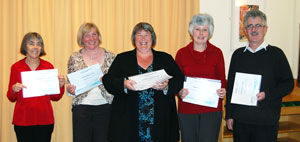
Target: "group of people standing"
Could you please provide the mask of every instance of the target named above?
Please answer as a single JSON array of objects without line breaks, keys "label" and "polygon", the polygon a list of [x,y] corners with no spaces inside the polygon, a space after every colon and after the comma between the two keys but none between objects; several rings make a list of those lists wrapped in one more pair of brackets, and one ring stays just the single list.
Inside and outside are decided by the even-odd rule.
[{"label": "group of people standing", "polygon": [[[180,140],[184,142],[217,142],[222,118],[222,99],[226,98],[226,122],[229,130],[233,130],[235,142],[276,142],[281,103],[282,97],[291,92],[294,86],[293,78],[289,64],[282,50],[274,46],[269,45],[263,40],[268,28],[265,14],[258,10],[254,10],[246,13],[244,20],[244,31],[248,38],[249,44],[236,50],[232,56],[229,70],[228,81],[226,81],[224,57],[221,50],[209,42],[214,30],[213,18],[207,14],[196,14],[189,23],[189,32],[192,40],[188,45],[177,52],[175,59],[167,53],[155,50],[156,35],[152,26],[148,23],[142,22],[137,24],[132,31],[131,40],[135,49],[121,53],[116,56],[100,46],[101,42],[101,35],[97,26],[92,23],[85,23],[79,28],[77,42],[81,49],[70,56],[68,63],[68,73],[75,72],[95,64],[100,64],[104,76],[100,78],[102,84],[82,94],[75,95],[76,86],[67,82],[67,94],[73,97],[72,107],[73,129],[73,142],[176,142]],[[21,53],[26,57],[11,66],[11,73],[7,96],[11,102],[16,102],[13,122],[18,142],[50,142],[54,124],[53,110],[50,101],[58,101],[64,93],[65,78],[59,74],[60,94],[28,98],[23,98],[22,88],[27,87],[22,84],[21,77],[21,72],[48,69],[54,69],[52,64],[39,57],[45,55],[43,40],[39,33],[29,33],[24,36],[21,46]],[[219,102],[216,108],[193,104],[182,101],[189,94],[189,90],[183,87],[185,76],[220,80],[222,85],[216,92],[219,98]],[[260,91],[257,95],[257,106],[250,106],[231,104],[231,97],[236,72],[256,74],[262,75]],[[143,90],[136,90],[135,86],[136,82],[127,78],[131,76],[156,71],[163,69],[173,78],[162,82],[158,82],[151,88]],[[178,112],[176,107],[175,94],[178,98]]]}]

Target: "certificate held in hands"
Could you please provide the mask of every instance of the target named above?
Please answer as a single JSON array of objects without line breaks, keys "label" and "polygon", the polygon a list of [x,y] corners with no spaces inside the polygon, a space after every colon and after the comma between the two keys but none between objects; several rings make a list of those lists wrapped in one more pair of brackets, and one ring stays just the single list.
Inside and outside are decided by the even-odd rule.
[{"label": "certificate held in hands", "polygon": [[170,76],[166,73],[164,69],[160,69],[162,70],[159,70],[142,74],[137,75],[129,77],[127,77],[131,80],[135,81],[137,83],[134,86],[136,90],[144,90],[150,88],[155,85],[156,85],[156,82],[163,82],[173,77],[171,76]]},{"label": "certificate held in hands", "polygon": [[216,90],[221,88],[221,81],[219,80],[210,79],[191,77],[187,77],[185,82],[184,83],[184,88],[188,89],[189,93],[183,100],[183,102],[186,102],[194,104],[201,105],[209,107],[217,108],[218,107],[219,97]]},{"label": "certificate held in hands", "polygon": [[67,75],[67,76],[69,80],[72,85],[76,86],[75,95],[78,95],[88,91],[89,90],[103,83],[100,82],[100,77],[103,76],[103,73],[101,69],[99,64],[95,64],[95,65],[90,66],[81,70],[68,74]]},{"label": "certificate held in hands", "polygon": [[47,70],[29,71],[21,72],[21,74],[22,84],[26,86],[26,88],[23,88],[23,98],[35,97],[49,95],[55,94],[59,94],[60,93],[58,75],[58,70],[56,69],[49,69]]},{"label": "certificate held in hands", "polygon": [[259,92],[261,81],[262,76],[260,75],[244,73],[237,72],[235,76],[234,84],[232,93],[231,102],[231,103],[245,105],[252,106],[256,106],[257,104],[257,98],[256,94],[260,93]]}]

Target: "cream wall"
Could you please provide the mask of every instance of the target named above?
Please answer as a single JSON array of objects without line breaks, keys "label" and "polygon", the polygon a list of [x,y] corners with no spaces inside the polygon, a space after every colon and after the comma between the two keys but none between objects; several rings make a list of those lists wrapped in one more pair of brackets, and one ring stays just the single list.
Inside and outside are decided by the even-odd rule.
[{"label": "cream wall", "polygon": [[[268,27],[268,31],[264,41],[281,48],[285,53],[289,61],[294,77],[296,79],[298,72],[298,64],[299,44],[300,4],[300,0],[265,0],[265,12],[267,16]],[[213,37],[210,41],[217,46],[222,50],[224,55],[226,67],[226,72],[228,72],[231,56],[233,52],[231,48],[231,16],[232,0],[200,0],[200,12],[208,13],[212,15],[214,19],[215,29]]]}]

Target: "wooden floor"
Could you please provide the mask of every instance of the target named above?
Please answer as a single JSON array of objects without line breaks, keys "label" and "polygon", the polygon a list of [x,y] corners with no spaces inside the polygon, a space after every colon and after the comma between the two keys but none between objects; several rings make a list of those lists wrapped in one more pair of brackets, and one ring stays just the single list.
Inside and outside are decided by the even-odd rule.
[{"label": "wooden floor", "polygon": [[300,142],[300,141],[290,138],[284,137],[282,138],[278,138],[278,142]]}]

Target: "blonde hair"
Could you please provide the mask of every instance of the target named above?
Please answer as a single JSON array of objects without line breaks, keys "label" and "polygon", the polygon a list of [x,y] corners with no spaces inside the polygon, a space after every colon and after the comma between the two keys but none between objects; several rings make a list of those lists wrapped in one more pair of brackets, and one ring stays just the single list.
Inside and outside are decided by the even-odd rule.
[{"label": "blonde hair", "polygon": [[101,39],[101,35],[99,30],[95,24],[91,23],[85,23],[81,25],[78,31],[77,40],[77,42],[80,47],[84,47],[84,44],[82,40],[84,35],[85,34],[91,31],[91,29],[95,29],[97,34],[98,34],[99,45],[100,44],[102,43]]}]

